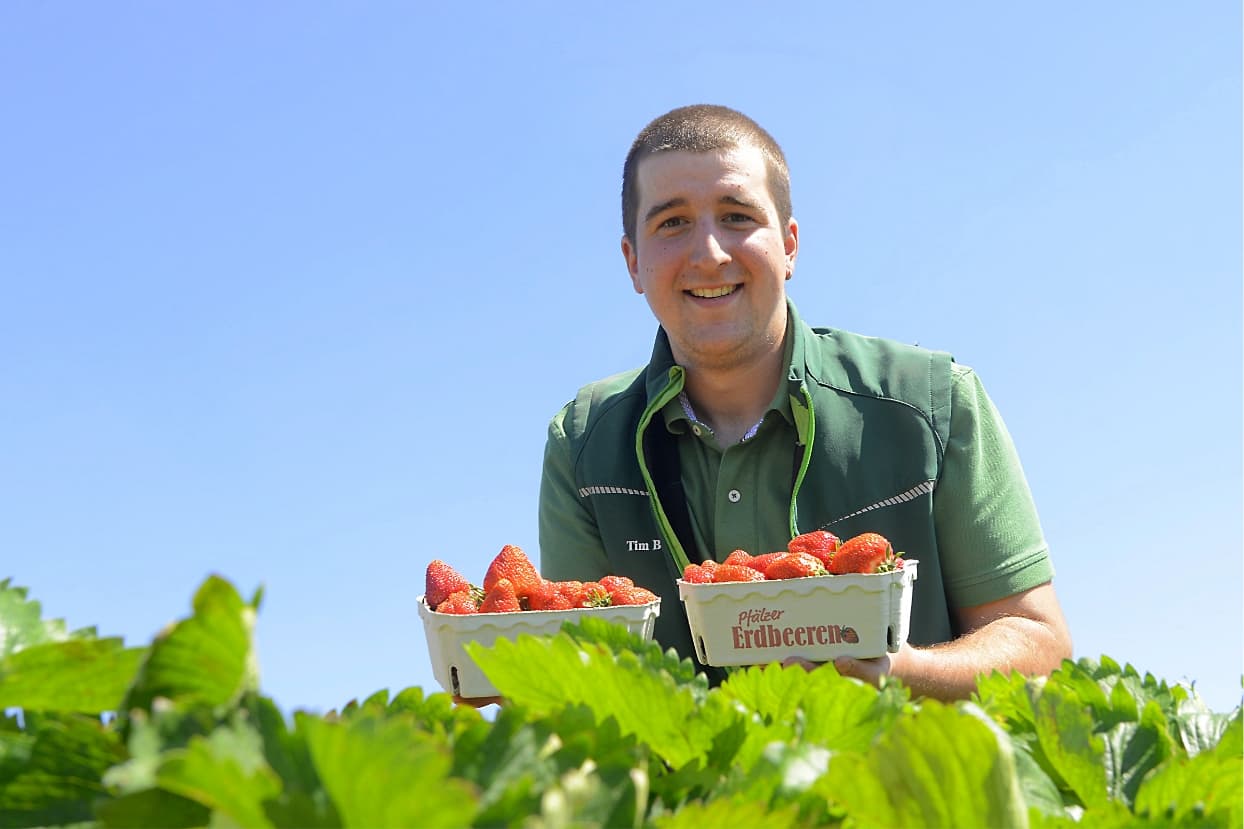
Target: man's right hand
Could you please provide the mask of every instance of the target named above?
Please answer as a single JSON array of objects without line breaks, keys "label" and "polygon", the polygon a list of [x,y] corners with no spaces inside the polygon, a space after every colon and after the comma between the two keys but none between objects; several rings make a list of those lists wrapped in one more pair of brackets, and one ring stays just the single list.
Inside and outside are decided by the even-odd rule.
[{"label": "man's right hand", "polygon": [[453,699],[456,705],[467,705],[478,709],[493,704],[500,705],[504,698],[500,696],[471,698],[466,698],[455,695]]}]

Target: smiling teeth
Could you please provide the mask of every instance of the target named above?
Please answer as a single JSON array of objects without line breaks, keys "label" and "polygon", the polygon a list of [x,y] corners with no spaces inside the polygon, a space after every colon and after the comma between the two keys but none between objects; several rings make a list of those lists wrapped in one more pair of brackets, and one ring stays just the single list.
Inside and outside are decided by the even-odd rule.
[{"label": "smiling teeth", "polygon": [[737,286],[731,285],[717,288],[693,289],[689,291],[693,296],[703,298],[714,298],[728,295],[734,292]]}]

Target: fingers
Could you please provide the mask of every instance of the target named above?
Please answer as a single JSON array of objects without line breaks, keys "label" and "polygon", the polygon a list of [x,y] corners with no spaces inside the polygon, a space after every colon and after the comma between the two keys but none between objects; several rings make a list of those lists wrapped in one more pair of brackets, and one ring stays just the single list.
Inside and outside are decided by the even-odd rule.
[{"label": "fingers", "polygon": [[486,697],[466,698],[454,695],[453,699],[456,704],[469,706],[479,708],[494,704],[499,705],[502,703],[503,697],[498,696],[490,697]]}]

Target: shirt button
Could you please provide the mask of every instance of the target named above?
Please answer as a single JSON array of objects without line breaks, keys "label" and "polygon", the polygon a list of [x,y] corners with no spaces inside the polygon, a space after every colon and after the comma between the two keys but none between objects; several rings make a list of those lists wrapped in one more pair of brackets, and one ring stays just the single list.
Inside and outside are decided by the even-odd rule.
[{"label": "shirt button", "polygon": [[728,492],[728,498],[730,502],[734,503],[738,503],[741,498],[741,493],[737,489],[733,489]]},{"label": "shirt button", "polygon": [[702,431],[699,425],[693,425],[692,428],[693,433],[697,436],[700,436]]}]

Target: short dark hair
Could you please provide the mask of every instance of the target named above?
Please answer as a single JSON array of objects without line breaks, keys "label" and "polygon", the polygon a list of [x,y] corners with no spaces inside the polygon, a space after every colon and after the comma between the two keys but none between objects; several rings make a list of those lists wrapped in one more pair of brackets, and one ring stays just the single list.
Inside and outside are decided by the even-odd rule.
[{"label": "short dark hair", "polygon": [[761,150],[765,160],[768,189],[778,211],[784,235],[792,213],[789,172],[783,151],[773,137],[751,118],[725,106],[701,104],[677,108],[653,120],[638,134],[629,151],[624,164],[622,191],[622,216],[625,235],[634,243],[636,239],[639,198],[637,176],[638,164],[648,156],[668,151],[708,152],[751,145]]}]

